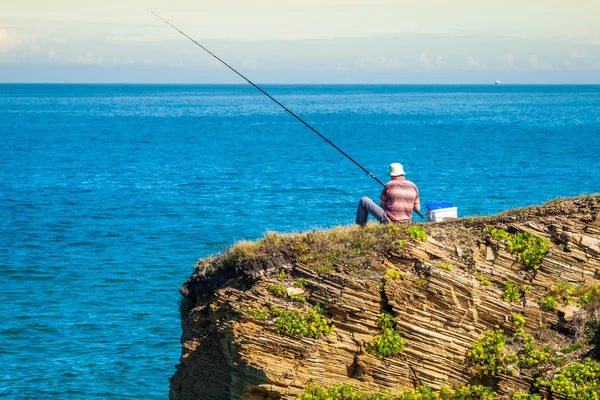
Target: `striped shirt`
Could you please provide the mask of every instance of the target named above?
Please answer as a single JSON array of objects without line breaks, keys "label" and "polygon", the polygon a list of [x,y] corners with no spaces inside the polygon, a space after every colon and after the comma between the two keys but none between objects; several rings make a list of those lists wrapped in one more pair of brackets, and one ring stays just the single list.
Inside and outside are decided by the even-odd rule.
[{"label": "striped shirt", "polygon": [[397,223],[410,222],[414,207],[420,208],[420,200],[417,186],[412,182],[404,179],[390,181],[386,184],[379,199],[384,203],[384,207],[386,218],[391,222]]}]

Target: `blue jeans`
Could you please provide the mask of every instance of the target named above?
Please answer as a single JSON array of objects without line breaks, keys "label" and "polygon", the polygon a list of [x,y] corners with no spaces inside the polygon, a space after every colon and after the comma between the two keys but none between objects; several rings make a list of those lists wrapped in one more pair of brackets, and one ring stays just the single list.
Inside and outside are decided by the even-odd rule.
[{"label": "blue jeans", "polygon": [[361,225],[365,225],[368,219],[368,215],[370,214],[381,223],[389,223],[385,215],[385,210],[376,204],[368,197],[362,197],[359,202],[356,217],[356,224]]}]

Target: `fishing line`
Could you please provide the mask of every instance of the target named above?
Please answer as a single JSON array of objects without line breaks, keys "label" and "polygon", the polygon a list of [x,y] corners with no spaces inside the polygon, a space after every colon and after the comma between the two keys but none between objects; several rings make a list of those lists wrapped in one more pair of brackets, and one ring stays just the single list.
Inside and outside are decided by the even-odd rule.
[{"label": "fishing line", "polygon": [[243,75],[220,58],[188,35],[166,20],[148,8],[149,13],[150,12],[170,26],[204,50],[254,87],[273,101],[295,118],[337,150],[379,183],[383,186],[386,185],[351,157],[328,139],[309,124],[302,119],[269,94],[257,85]]},{"label": "fishing line", "polygon": [[[151,10],[147,9],[150,12],[194,43],[212,56],[231,70],[250,84],[273,101],[291,115],[320,137],[346,157],[367,174],[379,183],[380,185],[385,186],[385,184],[341,149],[310,125],[261,88],[243,75],[212,52],[175,26]],[[423,218],[423,216],[418,212],[416,213]]]}]

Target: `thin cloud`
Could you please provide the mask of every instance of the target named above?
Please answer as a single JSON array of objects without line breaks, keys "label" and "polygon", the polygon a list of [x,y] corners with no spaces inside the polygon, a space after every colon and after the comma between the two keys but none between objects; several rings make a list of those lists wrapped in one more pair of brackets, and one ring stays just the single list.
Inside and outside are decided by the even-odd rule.
[{"label": "thin cloud", "polygon": [[391,60],[385,57],[381,57],[373,59],[367,60],[362,61],[362,68],[369,69],[377,69],[386,70],[395,69],[399,69],[403,68],[407,66],[407,64],[403,62],[395,60]]},{"label": "thin cloud", "polygon": [[539,56],[537,55],[533,55],[529,57],[531,67],[535,69],[552,70],[556,69],[552,66],[553,65],[541,61]]},{"label": "thin cloud", "polygon": [[437,57],[436,55],[436,58],[435,63],[438,68],[441,68],[443,63],[443,56],[438,55]]},{"label": "thin cloud", "polygon": [[426,53],[422,53],[419,57],[419,61],[422,66],[426,68],[429,68],[431,65],[431,61],[429,57],[428,57]]},{"label": "thin cloud", "polygon": [[481,67],[481,63],[480,60],[475,59],[473,56],[468,56],[467,59],[467,63],[471,66],[477,68]]},{"label": "thin cloud", "polygon": [[539,56],[535,55],[531,55],[529,59],[530,61],[530,65],[534,68],[539,68],[540,64]]},{"label": "thin cloud", "polygon": [[102,57],[96,57],[91,53],[93,52],[88,52],[88,53],[84,55],[80,55],[67,61],[67,63],[82,64],[86,64],[90,65],[97,64],[101,64],[103,60]]},{"label": "thin cloud", "polygon": [[514,55],[510,54],[509,53],[506,57],[506,60],[509,66],[513,67],[515,63],[515,59]]},{"label": "thin cloud", "polygon": [[0,29],[0,51],[5,51],[21,45],[21,41],[16,37],[8,32],[8,31],[4,29]]}]

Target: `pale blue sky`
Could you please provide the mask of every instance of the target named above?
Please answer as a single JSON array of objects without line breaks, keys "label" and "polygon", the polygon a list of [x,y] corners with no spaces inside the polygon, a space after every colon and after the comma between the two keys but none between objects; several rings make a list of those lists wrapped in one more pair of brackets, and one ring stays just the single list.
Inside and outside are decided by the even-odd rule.
[{"label": "pale blue sky", "polygon": [[39,0],[0,1],[0,82],[133,82],[236,83],[244,82],[146,10],[151,8],[195,38],[257,82],[280,83],[487,83],[496,79],[509,83],[600,83],[600,0],[519,0],[465,0],[452,2],[444,0],[405,1],[401,0],[340,1],[326,0],[191,1],[127,0],[57,0],[51,3]]}]

